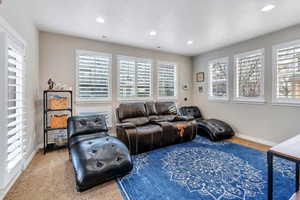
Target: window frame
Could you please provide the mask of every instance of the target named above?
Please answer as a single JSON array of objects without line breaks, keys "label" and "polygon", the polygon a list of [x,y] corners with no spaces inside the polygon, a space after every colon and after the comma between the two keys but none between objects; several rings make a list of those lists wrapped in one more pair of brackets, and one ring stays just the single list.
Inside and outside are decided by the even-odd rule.
[{"label": "window frame", "polygon": [[[75,52],[76,71],[75,74],[75,83],[76,103],[104,103],[111,102],[112,100],[112,61],[113,63],[112,56],[112,55],[113,54],[94,51],[78,49],[76,49]],[[83,54],[89,54],[91,55],[109,57],[110,61],[109,70],[109,74],[108,76],[109,80],[108,84],[109,82],[108,89],[109,87],[108,94],[109,92],[108,97],[102,98],[101,97],[97,98],[80,98],[79,93],[79,82],[80,84],[79,77],[79,56]]]},{"label": "window frame", "polygon": [[[157,85],[156,90],[157,88],[157,99],[160,100],[164,101],[171,100],[178,100],[178,93],[179,83],[178,64],[176,62],[168,61],[163,61],[159,60],[158,62],[157,60],[156,68],[157,82],[156,80]],[[174,91],[175,95],[173,96],[160,96],[159,91],[160,86],[159,85],[160,70],[160,65],[174,65],[175,67],[175,71],[176,73],[175,78]]]},{"label": "window frame", "polygon": [[[153,77],[154,79],[153,72],[153,60],[148,58],[142,58],[130,56],[118,55],[117,56],[116,60],[117,64],[117,100],[120,102],[125,102],[144,101],[151,101],[154,99],[153,94]],[[143,61],[149,62],[151,66],[150,69],[151,69],[150,76],[151,74],[150,81],[150,96],[148,97],[136,97],[138,96],[130,97],[121,97],[120,92],[120,60],[123,60],[121,59],[128,60],[134,60],[136,64],[137,60],[138,61],[142,62]],[[135,80],[137,77],[137,66],[135,63]],[[135,94],[137,90],[136,89],[136,79],[135,82]]]},{"label": "window frame", "polygon": [[[219,58],[211,60],[208,61],[208,100],[215,101],[225,101],[225,102],[229,101],[230,97],[229,92],[229,57],[221,57],[223,58]],[[226,97],[222,97],[212,96],[211,93],[212,86],[211,77],[210,65],[218,62],[226,62],[227,64],[226,73]]]},{"label": "window frame", "polygon": [[[233,102],[238,103],[260,104],[262,104],[266,103],[265,96],[265,90],[264,92],[265,86],[265,61],[265,49],[263,48],[259,49],[258,49],[234,55],[233,68],[234,66],[233,72],[234,70],[233,77],[234,75],[233,98]],[[258,97],[238,97],[238,82],[237,65],[236,60],[242,57],[248,56],[256,53],[261,53],[262,55],[262,61],[261,82],[260,87],[261,95]]]},{"label": "window frame", "polygon": [[[4,135],[0,142],[0,169],[1,173],[0,186],[0,190],[4,189],[14,182],[21,173],[26,165],[26,156],[28,152],[23,146],[27,146],[27,142],[25,145],[25,138],[28,137],[28,133],[26,125],[26,114],[27,108],[26,95],[26,65],[27,43],[0,15],[0,43],[3,45],[0,45],[0,65],[5,66],[0,68],[0,82],[4,84],[0,84],[0,92],[3,98],[0,98],[0,113],[7,113],[6,115],[0,115],[0,126],[1,130],[4,130]],[[8,113],[8,105],[7,101],[8,97],[8,62],[7,60],[8,56],[8,52],[7,52],[10,41],[11,41],[13,46],[17,43],[17,48],[21,47],[22,51],[23,58],[22,67],[22,86],[23,90],[22,107],[22,124],[23,134],[21,139],[22,141],[21,148],[22,157],[13,168],[8,169],[8,163],[7,159],[8,155]]]},{"label": "window frame", "polygon": [[296,40],[292,41],[286,42],[280,44],[274,45],[272,48],[272,105],[287,106],[294,106],[299,107],[300,105],[300,100],[284,98],[277,98],[277,86],[278,82],[277,73],[277,50],[283,48],[289,47],[295,45],[300,45],[300,40]]}]

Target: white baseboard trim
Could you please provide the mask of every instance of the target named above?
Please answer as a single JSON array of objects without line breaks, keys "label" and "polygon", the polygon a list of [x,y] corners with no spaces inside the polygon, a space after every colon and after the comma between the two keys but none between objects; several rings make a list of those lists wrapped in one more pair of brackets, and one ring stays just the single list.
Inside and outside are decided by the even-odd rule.
[{"label": "white baseboard trim", "polygon": [[236,134],[236,138],[237,137],[251,141],[262,144],[266,145],[273,146],[277,145],[278,143],[273,142],[263,139],[256,137],[246,135],[242,134]]},{"label": "white baseboard trim", "polygon": [[23,170],[24,171],[28,166],[33,159],[34,157],[40,149],[40,148],[38,145],[36,148],[26,160],[24,163]]},{"label": "white baseboard trim", "polygon": [[8,185],[2,190],[0,190],[0,200],[3,200],[4,198],[11,188],[15,183],[17,179],[18,179],[22,172],[21,170]]},{"label": "white baseboard trim", "polygon": [[22,171],[20,171],[8,185],[2,190],[0,190],[0,200],[3,200],[4,198],[11,188],[15,183],[22,173],[28,166],[36,154],[39,150],[40,149],[38,145],[37,147],[30,155],[25,161],[23,167]]},{"label": "white baseboard trim", "polygon": [[43,144],[39,144],[37,148],[39,149],[43,149],[44,148]]}]

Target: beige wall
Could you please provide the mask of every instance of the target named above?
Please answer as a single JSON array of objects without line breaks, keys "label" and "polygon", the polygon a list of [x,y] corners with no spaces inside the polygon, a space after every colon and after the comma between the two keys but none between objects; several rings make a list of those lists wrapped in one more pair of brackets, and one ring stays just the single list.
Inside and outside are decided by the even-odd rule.
[{"label": "beige wall", "polygon": [[[155,61],[167,61],[176,62],[178,67],[179,84],[178,93],[179,91],[178,104],[181,105],[191,103],[192,89],[186,91],[182,89],[182,85],[187,81],[190,85],[190,89],[192,83],[191,79],[192,73],[192,62],[190,57],[183,56],[167,53],[122,45],[74,37],[63,35],[44,32],[40,32],[40,79],[41,91],[47,87],[47,80],[51,77],[56,81],[65,83],[75,89],[75,50],[78,49],[109,53],[113,54],[112,70],[113,74],[112,83],[112,102],[101,104],[85,104],[86,107],[104,106],[111,105],[115,108],[119,103],[117,97],[117,55],[129,56],[152,59],[154,61],[153,66],[155,66]],[[184,97],[188,97],[188,101],[184,102]],[[153,92],[156,93],[156,85]],[[81,103],[80,106],[84,106]]]},{"label": "beige wall", "polygon": [[[258,49],[265,48],[265,94],[267,103],[262,105],[246,104],[227,102],[228,103],[221,102],[209,101],[207,94],[207,80],[204,84],[194,83],[194,93],[193,102],[201,108],[206,118],[218,118],[228,122],[233,125],[237,132],[251,139],[257,139],[262,142],[270,142],[277,143],[300,133],[300,107],[276,106],[271,104],[272,93],[272,46],[277,44],[300,39],[300,25],[246,41],[224,48],[220,49],[200,55],[193,58],[193,69],[194,73],[204,71],[206,76],[207,74],[208,60],[230,56],[229,75],[229,80],[230,96],[233,97],[233,56],[236,54]],[[204,85],[205,92],[200,94],[198,91],[198,86]]]},{"label": "beige wall", "polygon": [[[0,6],[0,15],[17,33],[23,37],[27,44],[26,51],[26,71],[27,71],[25,79],[26,79],[26,99],[28,111],[27,116],[27,124],[26,149],[27,153],[26,155],[26,159],[31,157],[35,151],[38,146],[36,133],[36,99],[38,99],[39,84],[38,73],[39,70],[38,65],[38,32],[34,25],[32,20],[30,16],[30,8],[26,2],[27,1],[13,0],[7,1],[1,1],[3,2]],[[0,199],[4,192],[0,190]]]}]

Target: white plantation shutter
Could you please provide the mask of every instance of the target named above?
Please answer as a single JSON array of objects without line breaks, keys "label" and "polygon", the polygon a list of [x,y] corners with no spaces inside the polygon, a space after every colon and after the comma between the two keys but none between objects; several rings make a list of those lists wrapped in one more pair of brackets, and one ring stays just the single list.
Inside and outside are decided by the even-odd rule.
[{"label": "white plantation shutter", "polygon": [[123,99],[138,98],[140,99],[151,98],[152,93],[151,89],[152,79],[152,65],[150,60],[146,60],[142,59],[120,56],[118,57],[119,75],[119,98]]},{"label": "white plantation shutter", "polygon": [[255,101],[260,102],[264,101],[264,49],[253,51],[245,53],[235,56],[235,100]]},{"label": "white plantation shutter", "polygon": [[136,80],[137,78],[137,96],[140,97],[150,97],[151,95],[151,63],[147,62],[141,62],[137,61],[136,63],[137,75]]},{"label": "white plantation shutter", "polygon": [[14,177],[22,171],[27,150],[25,145],[27,142],[27,136],[25,124],[25,100],[24,96],[25,90],[25,43],[13,29],[0,18],[0,92],[1,96],[0,101],[0,127],[1,131],[0,148],[0,189],[5,188]]},{"label": "white plantation shutter", "polygon": [[119,62],[119,93],[120,97],[134,97],[135,95],[135,90],[136,86],[135,85],[136,81],[135,66],[135,62],[134,60],[130,60],[120,59]]},{"label": "white plantation shutter", "polygon": [[275,84],[274,82],[275,90],[275,101],[279,102],[288,103],[300,103],[300,41],[279,45],[274,50],[275,56],[274,54],[275,60]]},{"label": "white plantation shutter", "polygon": [[220,58],[222,59],[217,59],[209,62],[209,98],[212,99],[221,99],[225,100],[228,99],[228,58]]},{"label": "white plantation shutter", "polygon": [[177,93],[177,73],[176,64],[162,62],[158,64],[158,96],[163,98],[166,97],[176,97]]},{"label": "white plantation shutter", "polygon": [[25,130],[25,125],[24,116],[25,112],[24,91],[24,48],[17,45],[12,41],[10,39],[8,42],[8,52],[7,83],[7,92],[8,90],[7,109],[8,116],[7,119],[8,137],[7,146],[8,144],[7,153],[7,166],[8,170],[13,169],[23,158],[23,151],[27,149],[23,149],[23,137],[25,138],[26,133]]},{"label": "white plantation shutter", "polygon": [[106,54],[95,52],[77,50],[77,97],[79,101],[96,101],[109,100],[111,97],[111,56],[110,54]]}]

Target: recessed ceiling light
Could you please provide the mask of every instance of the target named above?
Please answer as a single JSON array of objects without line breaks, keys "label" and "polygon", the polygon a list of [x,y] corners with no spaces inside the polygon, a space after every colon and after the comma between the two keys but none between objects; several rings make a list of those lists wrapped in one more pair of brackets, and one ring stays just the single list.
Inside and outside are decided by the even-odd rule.
[{"label": "recessed ceiling light", "polygon": [[194,41],[190,40],[188,41],[187,42],[188,46],[189,45],[193,44],[193,42]]},{"label": "recessed ceiling light", "polygon": [[156,36],[157,34],[157,32],[156,31],[152,31],[148,34],[151,36]]},{"label": "recessed ceiling light", "polygon": [[104,23],[106,21],[101,17],[97,17],[96,20],[98,23]]},{"label": "recessed ceiling light", "polygon": [[261,9],[262,12],[266,12],[270,11],[275,8],[275,5],[271,4],[269,4],[265,6]]}]

